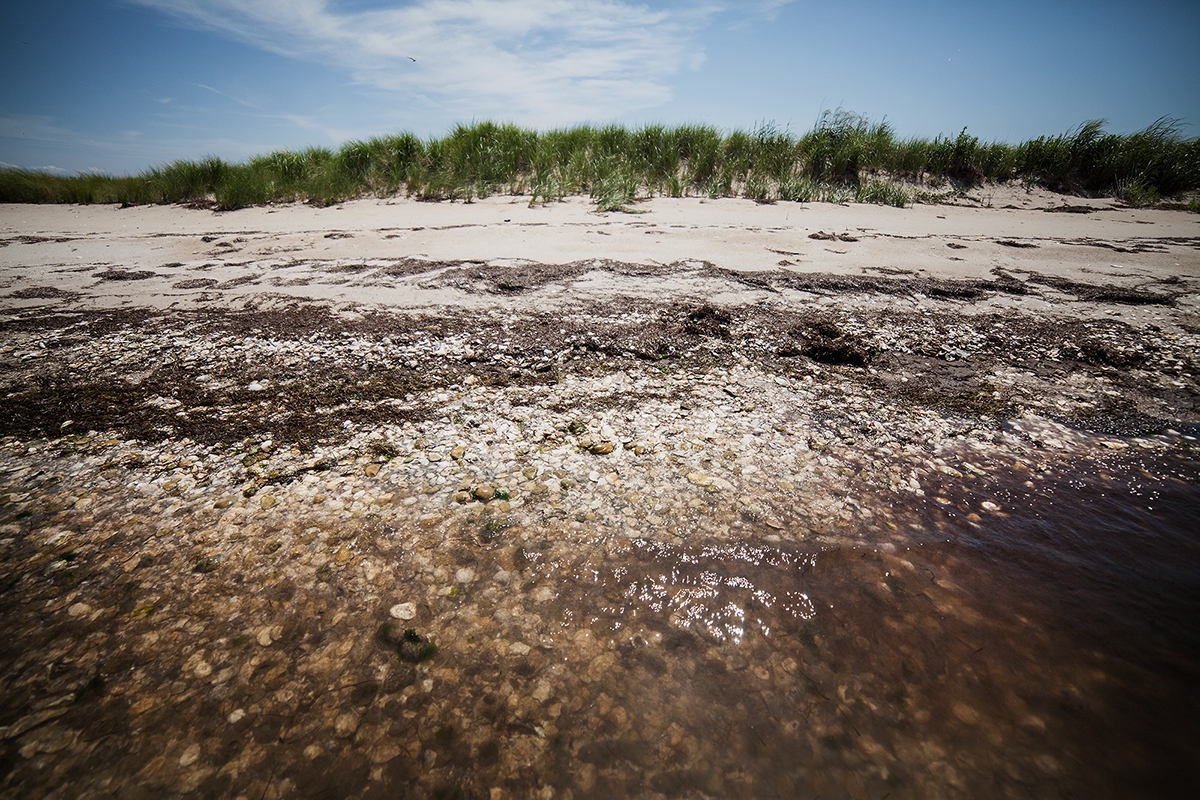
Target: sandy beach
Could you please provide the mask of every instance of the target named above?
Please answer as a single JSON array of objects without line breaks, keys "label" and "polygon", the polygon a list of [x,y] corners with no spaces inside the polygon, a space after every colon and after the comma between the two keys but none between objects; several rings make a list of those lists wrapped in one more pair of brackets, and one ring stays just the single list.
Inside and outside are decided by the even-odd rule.
[{"label": "sandy beach", "polygon": [[[413,310],[434,307],[547,309],[568,302],[623,296],[757,302],[765,295],[735,281],[720,281],[723,272],[992,282],[1007,274],[1023,282],[1039,278],[1151,292],[1160,282],[1196,278],[1195,244],[1200,228],[1193,214],[1131,209],[1108,200],[1082,200],[1033,189],[983,189],[957,206],[890,207],[860,204],[758,204],[749,200],[657,198],[637,205],[636,214],[596,212],[584,197],[530,208],[527,198],[494,197],[469,203],[424,203],[408,199],[362,200],[322,209],[296,205],[215,213],[170,207],[7,206],[0,209],[6,308],[46,305],[38,290],[76,293],[81,308],[129,307],[184,308],[240,304],[251,299],[259,309],[313,300],[335,306]],[[603,268],[608,263],[637,266],[637,276]],[[496,286],[511,277],[523,292]],[[453,266],[453,281],[439,274]],[[476,269],[478,284],[463,271]]]},{"label": "sandy beach", "polygon": [[1010,186],[981,189],[956,205],[881,206],[654,198],[625,213],[599,213],[583,198],[531,208],[528,198],[494,197],[466,204],[371,198],[323,208],[294,205],[223,212],[175,207],[0,205],[0,627],[6,644],[0,654],[0,797],[52,797],[1165,797],[1181,788],[1200,753],[1200,638],[1194,631],[1200,465],[1200,216]]}]

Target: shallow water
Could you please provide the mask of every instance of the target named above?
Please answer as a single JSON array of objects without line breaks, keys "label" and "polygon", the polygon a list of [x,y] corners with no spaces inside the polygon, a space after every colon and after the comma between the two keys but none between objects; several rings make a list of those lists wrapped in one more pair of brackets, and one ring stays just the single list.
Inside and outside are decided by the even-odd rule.
[{"label": "shallow water", "polygon": [[[141,555],[154,549],[134,535],[136,519],[96,519],[107,561],[91,603],[113,611],[76,617],[61,593],[4,598],[8,624],[38,631],[4,650],[5,696],[75,697],[6,753],[4,796],[371,797],[1181,797],[1200,752],[1200,613],[1199,466],[1194,457],[1114,455],[1040,464],[995,463],[969,477],[928,471],[911,503],[889,509],[898,530],[843,528],[822,533],[769,526],[747,511],[744,526],[704,539],[671,520],[632,537],[584,525],[506,526],[503,521],[394,514],[330,528],[315,518],[226,542],[221,569],[180,571]],[[183,520],[178,534],[204,542],[206,522]]]},{"label": "shallow water", "polygon": [[[1048,469],[1026,484],[1027,469],[994,471],[985,490],[1003,509],[982,522],[966,517],[981,489],[940,475],[924,485],[932,503],[909,510],[914,520],[908,545],[862,546],[813,551],[749,542],[676,545],[638,539],[594,558],[530,559],[530,580],[556,588],[551,614],[566,632],[582,627],[616,642],[626,668],[607,692],[652,731],[673,722],[697,738],[694,755],[672,770],[673,749],[658,750],[654,789],[670,794],[789,796],[1170,796],[1188,784],[1185,770],[1198,753],[1197,697],[1200,542],[1194,527],[1200,512],[1196,462],[1111,458],[1098,474]],[[612,781],[597,796],[627,793],[650,765],[608,746],[590,754]]]},{"label": "shallow water", "polygon": [[927,495],[951,501],[922,515],[933,528],[946,535],[946,544],[924,546],[927,561],[950,563],[972,606],[994,620],[1010,619],[1025,627],[1015,638],[997,636],[992,644],[1028,658],[1029,673],[1015,668],[1006,680],[1009,690],[1024,694],[1045,678],[1036,671],[1044,665],[1067,680],[1045,698],[1053,701],[1045,722],[1063,726],[1051,740],[1071,778],[1063,786],[1084,787],[1095,796],[1181,797],[1193,783],[1188,770],[1200,751],[1200,627],[1200,491],[1200,470],[1193,454],[1177,458],[1115,456],[1050,467],[1027,481],[1027,470],[996,471],[985,490],[1003,509],[974,525],[961,512],[971,494],[963,484],[939,474],[925,483]]}]

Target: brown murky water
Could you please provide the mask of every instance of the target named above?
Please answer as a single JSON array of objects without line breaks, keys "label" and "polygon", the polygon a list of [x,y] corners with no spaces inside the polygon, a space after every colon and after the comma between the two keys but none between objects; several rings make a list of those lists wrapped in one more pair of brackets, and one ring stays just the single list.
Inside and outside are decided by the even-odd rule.
[{"label": "brown murky water", "polygon": [[[924,483],[925,499],[894,513],[908,527],[900,541],[874,542],[843,530],[844,546],[807,545],[808,532],[771,529],[747,513],[744,528],[706,542],[670,526],[637,538],[565,524],[519,529],[483,519],[470,528],[436,519],[372,518],[335,531],[305,521],[228,547],[222,564],[176,574],[156,563],[134,520],[116,525],[106,547],[109,571],[91,604],[108,603],[117,613],[88,616],[51,587],[44,596],[3,597],[7,627],[39,623],[38,636],[3,643],[3,695],[67,698],[7,724],[4,797],[801,797],[1183,797],[1200,754],[1200,539],[1200,464],[1186,456],[1096,459],[1028,481],[1021,468],[996,468],[983,486],[935,473]],[[339,555],[305,578],[306,548],[314,542],[340,547]],[[1002,508],[983,519],[967,515],[984,493]]]}]

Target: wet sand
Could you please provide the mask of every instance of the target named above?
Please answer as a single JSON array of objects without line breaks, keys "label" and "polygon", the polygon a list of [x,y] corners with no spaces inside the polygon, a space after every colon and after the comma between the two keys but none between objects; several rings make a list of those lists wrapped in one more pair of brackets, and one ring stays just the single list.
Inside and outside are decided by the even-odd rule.
[{"label": "wet sand", "polygon": [[907,208],[652,200],[641,214],[592,214],[581,200],[537,209],[508,197],[461,205],[363,201],[327,209],[284,207],[221,213],[174,208],[0,207],[4,412],[0,416],[3,795],[69,797],[1162,797],[1180,792],[1198,755],[1197,512],[1199,226],[1195,216],[1005,189],[972,204]]}]

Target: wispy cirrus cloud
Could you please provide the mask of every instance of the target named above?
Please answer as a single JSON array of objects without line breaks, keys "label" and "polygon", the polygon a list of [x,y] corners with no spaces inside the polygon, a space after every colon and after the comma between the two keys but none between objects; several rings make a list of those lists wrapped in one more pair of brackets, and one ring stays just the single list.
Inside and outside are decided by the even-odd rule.
[{"label": "wispy cirrus cloud", "polygon": [[[343,6],[333,0],[129,0],[186,22],[282,55],[322,63],[345,71],[358,83],[460,116],[505,118],[537,126],[611,117],[664,102],[671,96],[671,75],[698,67],[705,57],[695,35],[729,4],[680,0],[655,6],[615,0],[419,0],[366,10]],[[767,0],[747,7],[747,13],[770,15],[777,9],[781,0]]]},{"label": "wispy cirrus cloud", "polygon": [[236,97],[207,85],[198,83],[194,85],[197,87],[224,97],[238,104],[251,108],[258,108],[254,104]]}]

